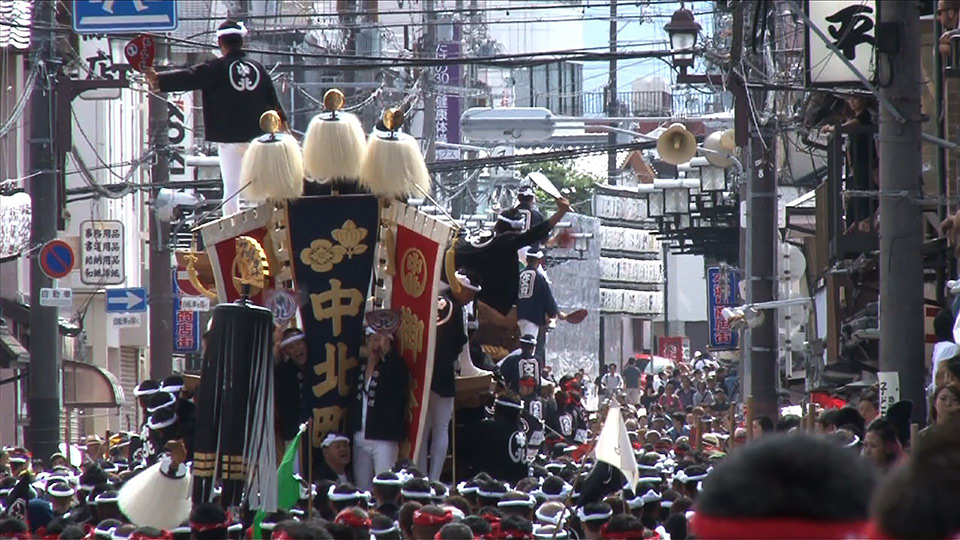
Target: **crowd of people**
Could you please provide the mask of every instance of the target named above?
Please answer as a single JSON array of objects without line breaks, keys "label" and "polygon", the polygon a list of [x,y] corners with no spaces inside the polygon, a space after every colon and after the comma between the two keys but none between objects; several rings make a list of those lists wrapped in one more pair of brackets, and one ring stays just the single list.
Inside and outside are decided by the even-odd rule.
[{"label": "crowd of people", "polygon": [[[22,448],[7,448],[0,456],[0,500],[3,506],[0,538],[312,538],[359,539],[588,538],[959,538],[960,524],[956,493],[960,493],[960,355],[944,360],[943,375],[930,397],[931,424],[912,437],[898,417],[898,403],[880,416],[875,394],[868,390],[857,404],[819,411],[814,426],[793,415],[753,418],[750,427],[736,405],[717,406],[717,395],[737,393],[736,374],[708,357],[697,357],[652,375],[642,361],[627,361],[621,375],[612,368],[601,378],[599,410],[587,410],[582,403],[582,373],[534,380],[505,358],[502,391],[495,397],[492,416],[468,409],[458,413],[455,436],[460,445],[455,483],[449,464],[439,463],[436,478],[416,464],[392,454],[385,466],[374,460],[356,469],[350,438],[332,432],[322,441],[322,465],[311,486],[301,473],[301,497],[291,508],[266,515],[254,529],[254,509],[232,508],[232,513],[214,503],[195,504],[181,526],[163,530],[130,521],[120,492],[148,467],[150,444],[132,446],[129,440],[89,437],[80,463],[58,454],[39,460]],[[619,407],[640,477],[629,483],[622,471],[596,459],[593,446],[609,407]],[[176,407],[181,389],[174,378],[157,385],[144,402]],[[166,470],[182,468],[187,452],[170,444],[156,451]],[[528,334],[516,363],[534,355],[534,338]],[[360,469],[371,475],[370,480],[354,475]]]}]

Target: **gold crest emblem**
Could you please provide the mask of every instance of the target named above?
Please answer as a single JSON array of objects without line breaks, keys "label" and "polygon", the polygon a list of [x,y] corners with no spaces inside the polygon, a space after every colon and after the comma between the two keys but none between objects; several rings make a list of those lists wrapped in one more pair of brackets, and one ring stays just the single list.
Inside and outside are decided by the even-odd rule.
[{"label": "gold crest emblem", "polygon": [[425,258],[422,252],[416,248],[408,248],[404,253],[401,259],[400,270],[401,268],[401,283],[404,290],[410,297],[417,298],[424,292],[426,286],[428,270]]}]

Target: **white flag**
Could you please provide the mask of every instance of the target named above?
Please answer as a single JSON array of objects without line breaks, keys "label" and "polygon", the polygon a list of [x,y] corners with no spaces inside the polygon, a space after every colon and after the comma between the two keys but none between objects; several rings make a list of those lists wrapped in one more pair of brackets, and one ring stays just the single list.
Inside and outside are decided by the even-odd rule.
[{"label": "white flag", "polygon": [[634,490],[639,477],[638,468],[633,453],[633,449],[619,407],[610,407],[595,448],[597,460],[604,462],[620,470],[626,479],[630,487]]}]

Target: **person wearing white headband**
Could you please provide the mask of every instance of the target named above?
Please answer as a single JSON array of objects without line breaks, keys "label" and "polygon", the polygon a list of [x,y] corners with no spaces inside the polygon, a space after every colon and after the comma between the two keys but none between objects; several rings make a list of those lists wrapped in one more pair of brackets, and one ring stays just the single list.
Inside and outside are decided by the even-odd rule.
[{"label": "person wearing white headband", "polygon": [[350,439],[345,436],[334,432],[329,432],[320,444],[323,461],[320,461],[314,475],[316,480],[328,480],[339,483],[345,483],[352,480],[352,472],[349,466],[351,459]]},{"label": "person wearing white headband", "polygon": [[371,488],[373,476],[389,469],[396,463],[399,452],[399,442],[407,437],[406,422],[407,405],[410,392],[410,374],[406,364],[393,344],[393,332],[397,331],[393,324],[381,327],[368,324],[374,331],[366,336],[366,358],[360,359],[353,386],[356,393],[350,402],[347,418],[348,433],[353,435],[353,463],[354,481],[360,489],[367,490]]},{"label": "person wearing white headband", "polygon": [[143,71],[153,91],[166,92],[202,91],[203,117],[206,141],[218,143],[221,173],[224,182],[223,201],[225,216],[239,212],[240,174],[241,163],[250,141],[262,134],[259,121],[262,114],[270,109],[276,111],[284,123],[286,118],[269,73],[260,63],[246,56],[242,48],[247,30],[242,22],[227,20],[221,24],[216,34],[222,57],[184,69],[172,70],[158,73],[150,66]]},{"label": "person wearing white headband", "polygon": [[307,409],[303,406],[305,395],[310,390],[303,382],[308,380],[306,370],[308,350],[304,332],[297,328],[288,328],[282,331],[278,329],[274,337],[275,342],[274,353],[277,358],[274,369],[274,374],[276,390],[274,394],[279,433],[287,446],[295,438],[302,423],[307,420],[304,413]]}]

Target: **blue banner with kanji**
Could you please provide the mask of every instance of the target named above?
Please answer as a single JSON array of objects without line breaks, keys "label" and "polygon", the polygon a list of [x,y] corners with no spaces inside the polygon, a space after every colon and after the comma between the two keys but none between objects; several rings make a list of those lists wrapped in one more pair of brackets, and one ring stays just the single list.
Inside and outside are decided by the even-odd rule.
[{"label": "blue banner with kanji", "polygon": [[296,290],[305,295],[306,302],[299,308],[308,351],[305,404],[313,420],[311,442],[317,448],[326,432],[341,430],[349,401],[353,396],[352,382],[356,376],[357,360],[363,335],[364,309],[372,275],[379,222],[379,206],[377,197],[366,195],[343,195],[326,197],[304,197],[288,202],[287,213],[291,264]]},{"label": "blue banner with kanji", "polygon": [[739,288],[739,273],[735,270],[728,268],[712,267],[707,270],[707,290],[709,334],[709,346],[715,350],[722,350],[737,349],[739,345],[739,333],[731,328],[721,313],[725,307],[733,307],[737,305],[737,296]]}]

